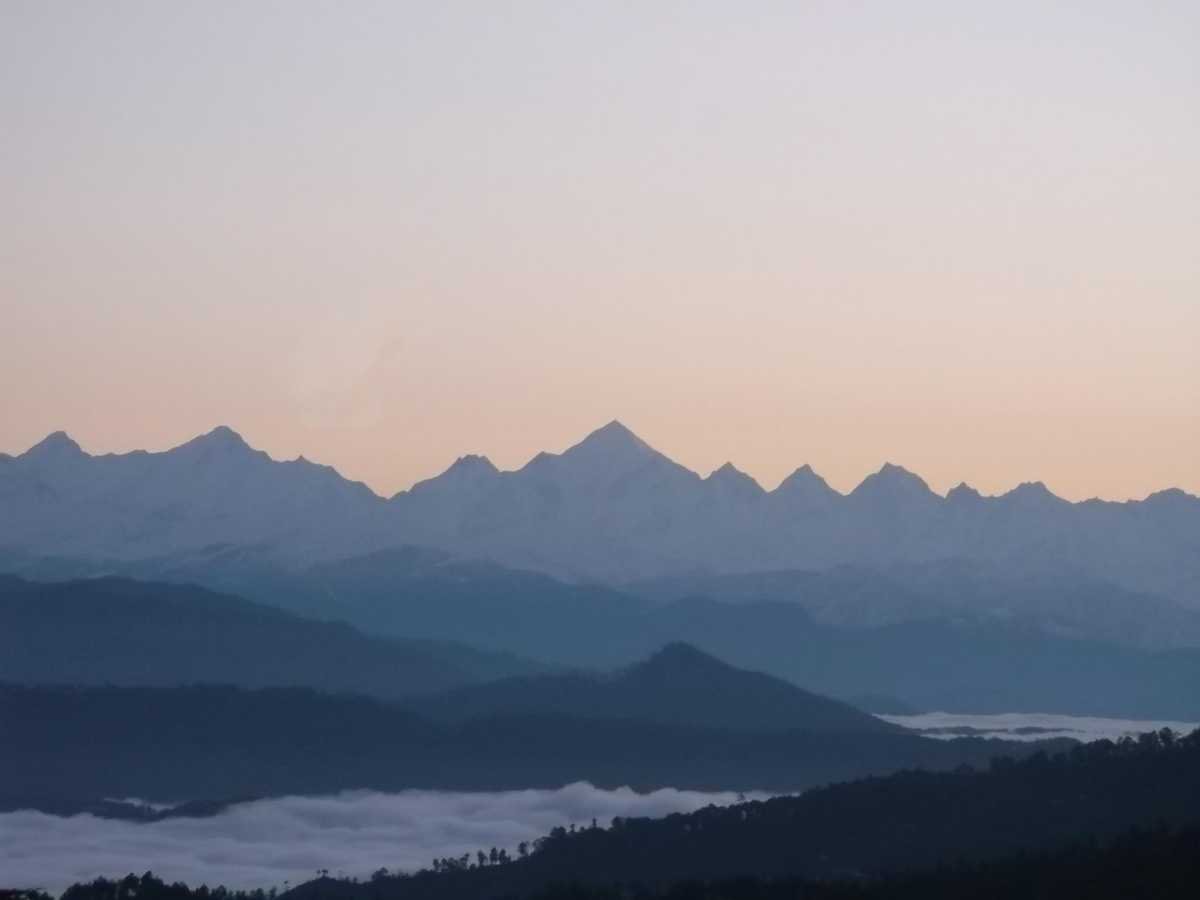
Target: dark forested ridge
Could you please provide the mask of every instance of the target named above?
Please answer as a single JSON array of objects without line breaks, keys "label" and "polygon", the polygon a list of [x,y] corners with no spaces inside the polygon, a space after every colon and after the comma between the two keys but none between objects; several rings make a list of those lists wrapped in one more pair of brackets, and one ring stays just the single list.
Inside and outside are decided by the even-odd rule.
[{"label": "dark forested ridge", "polygon": [[1192,827],[1175,832],[1167,829],[1137,830],[1105,846],[1087,843],[1036,853],[1025,853],[989,862],[943,866],[933,869],[861,880],[818,881],[795,878],[742,877],[708,881],[690,880],[650,886],[589,886],[572,883],[550,885],[532,894],[530,900],[886,900],[1017,900],[1129,900],[1133,898],[1187,898],[1193,896],[1200,881],[1200,828]]},{"label": "dark forested ridge", "polygon": [[907,768],[948,769],[965,763],[980,764],[1001,753],[1029,754],[1035,747],[992,740],[935,741],[907,733],[825,732],[794,731],[766,734],[618,719],[606,720],[553,715],[496,717],[442,725],[402,708],[361,697],[326,695],[303,689],[242,690],[228,687],[148,688],[76,688],[0,686],[0,717],[7,737],[0,745],[0,796],[7,806],[131,796],[167,802],[303,793],[325,793],[352,788],[431,788],[491,790],[556,786],[585,780],[602,787],[795,790],[858,776]]},{"label": "dark forested ridge", "polygon": [[520,715],[559,715],[592,718],[625,719],[756,732],[804,731],[842,733],[898,733],[902,730],[848,705],[808,692],[769,675],[737,669],[684,643],[672,643],[642,662],[608,675],[559,673],[498,680],[412,701],[414,706],[437,718],[461,721],[475,718]]},{"label": "dark forested ridge", "polygon": [[[1110,868],[1116,873],[1135,859],[1148,862],[1161,857],[1168,885],[1197,843],[1200,820],[1200,733],[1183,738],[1149,733],[1138,741],[1098,742],[1055,755],[1039,753],[1019,762],[1000,758],[981,771],[905,772],[813,790],[804,794],[647,820],[614,820],[610,828],[556,829],[526,857],[495,865],[449,860],[417,875],[374,879],[369,885],[323,880],[298,887],[291,894],[304,900],[482,900],[499,897],[573,897],[572,891],[551,886],[570,882],[591,887],[577,896],[611,897],[613,885],[644,885],[666,896],[741,897],[810,896],[803,885],[791,883],[792,894],[777,879],[833,879],[849,882],[827,896],[918,896],[923,885],[943,892],[932,896],[1038,896],[996,891],[1040,884],[1057,873],[1073,879],[1080,890]],[[1113,850],[1088,849],[1090,842],[1110,842],[1132,828],[1188,829],[1175,837],[1168,832],[1131,838]],[[705,882],[754,876],[729,894],[697,886],[659,889],[682,881]],[[884,876],[955,864],[967,867],[876,882]],[[911,888],[916,893],[887,893],[884,886]],[[946,894],[975,884],[981,893]],[[1022,853],[1051,853],[1047,856],[1012,857]],[[1009,863],[978,864],[1010,856]],[[1083,841],[1082,849],[1060,850]],[[1138,890],[1128,896],[1151,896]]]},{"label": "dark forested ridge", "polygon": [[481,651],[445,642],[369,637],[344,624],[303,619],[276,609],[197,587],[111,577],[40,584],[0,574],[0,682],[35,684],[101,684],[166,686],[207,682],[253,687],[300,686],[394,698],[448,689],[478,681],[538,671],[541,667],[508,655]]},{"label": "dark forested ridge", "polygon": [[[691,879],[665,883],[585,884],[574,881],[550,883],[528,894],[529,900],[886,900],[1015,900],[1128,900],[1140,897],[1170,900],[1193,897],[1200,878],[1200,826],[1173,830],[1165,828],[1136,829],[1105,845],[1086,841],[1051,850],[1019,854],[987,862],[965,863],[879,877],[816,881],[792,877],[774,878],[747,876],[714,880]],[[275,890],[233,891],[164,883],[149,872],[117,880],[103,879],[74,885],[62,895],[62,900],[111,900],[122,897],[136,897],[140,900],[272,900]],[[386,870],[381,870],[366,884],[347,891],[345,883],[326,878],[303,886],[293,893],[319,900],[335,900],[349,894],[374,900],[393,894]],[[39,891],[0,890],[0,900],[49,900],[49,896]],[[474,895],[446,893],[447,899]]]}]

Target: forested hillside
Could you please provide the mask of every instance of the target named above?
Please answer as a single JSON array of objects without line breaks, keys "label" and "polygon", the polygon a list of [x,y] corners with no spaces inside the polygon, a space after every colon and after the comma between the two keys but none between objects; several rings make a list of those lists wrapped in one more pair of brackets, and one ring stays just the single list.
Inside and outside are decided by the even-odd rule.
[{"label": "forested hillside", "polygon": [[[1150,732],[1137,741],[1098,742],[1055,755],[1038,753],[1022,761],[1000,758],[982,768],[939,773],[910,771],[826,787],[797,796],[702,810],[655,820],[615,820],[606,827],[558,829],[512,861],[492,864],[491,856],[436,861],[432,870],[409,877],[380,878],[367,885],[321,881],[297,888],[296,897],[389,900],[481,900],[492,897],[573,897],[574,893],[549,886],[571,882],[606,889],[617,884],[659,886],[685,881],[706,881],[753,876],[758,880],[730,890],[729,898],[781,896],[768,886],[776,879],[839,879],[854,884],[845,891],[870,890],[875,878],[961,862],[975,864],[1021,853],[1053,851],[1077,842],[1109,842],[1133,827],[1194,827],[1200,823],[1200,730],[1182,739]],[[1067,854],[1043,866],[1035,860],[950,874],[944,886],[1027,884],[1060,870],[1081,877],[1126,865],[1120,854],[1102,857],[1093,851],[1081,858]],[[1197,846],[1194,829],[1184,838],[1141,847],[1148,862],[1160,850],[1179,863],[1185,849]],[[686,888],[680,896],[711,896],[714,889]],[[911,884],[937,886],[938,875]]]}]

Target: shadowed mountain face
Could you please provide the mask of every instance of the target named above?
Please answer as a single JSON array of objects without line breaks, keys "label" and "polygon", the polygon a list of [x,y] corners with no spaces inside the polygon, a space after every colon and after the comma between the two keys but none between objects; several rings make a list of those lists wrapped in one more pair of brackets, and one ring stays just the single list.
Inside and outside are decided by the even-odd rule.
[{"label": "shadowed mountain face", "polygon": [[802,730],[813,732],[887,733],[891,726],[848,705],[809,692],[767,675],[735,668],[684,643],[672,643],[645,660],[609,676],[554,674],[510,679],[469,687],[419,701],[419,707],[435,717],[458,720],[500,715],[558,714],[594,718],[627,719],[758,732]]},{"label": "shadowed mountain face", "polygon": [[958,558],[1002,566],[1010,575],[1066,573],[1166,596],[1179,603],[1200,607],[1200,499],[1174,489],[1135,503],[1064,502],[1039,484],[1024,485],[1000,497],[984,497],[962,485],[943,499],[914,474],[889,463],[845,497],[831,489],[805,466],[769,493],[730,464],[703,478],[657,452],[615,421],[560,454],[541,453],[516,472],[500,472],[484,457],[463,457],[445,472],[387,500],[306,459],[277,463],[224,427],[165,453],[90,456],[60,432],[20,456],[0,458],[0,546],[21,554],[123,560],[203,553],[214,545],[255,547],[265,558],[293,567],[316,560],[334,560],[403,544],[421,545],[577,580],[619,581],[651,576],[826,568],[843,564],[884,565]]},{"label": "shadowed mountain face", "polygon": [[256,687],[296,685],[394,698],[444,690],[474,682],[536,671],[538,667],[509,656],[482,652],[448,643],[367,637],[346,624],[305,620],[275,609],[194,587],[108,578],[52,584],[38,584],[0,575],[0,682],[169,686],[196,683],[217,683]]}]

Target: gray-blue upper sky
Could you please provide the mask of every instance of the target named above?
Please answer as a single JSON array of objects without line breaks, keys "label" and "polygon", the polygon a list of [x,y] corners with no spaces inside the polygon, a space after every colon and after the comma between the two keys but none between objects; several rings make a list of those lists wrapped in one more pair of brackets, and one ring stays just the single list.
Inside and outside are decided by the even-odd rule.
[{"label": "gray-blue upper sky", "polygon": [[0,450],[18,451],[57,427],[97,450],[168,446],[224,421],[280,457],[304,452],[388,492],[434,472],[459,453],[479,450],[510,466],[617,416],[663,450],[702,472],[730,458],[769,485],[807,461],[844,489],[888,457],[923,473],[940,489],[963,477],[988,491],[1040,477],[1065,496],[1136,496],[1172,483],[1200,492],[1200,6],[1194,3],[845,3],[75,3],[6,1],[0,7]]}]

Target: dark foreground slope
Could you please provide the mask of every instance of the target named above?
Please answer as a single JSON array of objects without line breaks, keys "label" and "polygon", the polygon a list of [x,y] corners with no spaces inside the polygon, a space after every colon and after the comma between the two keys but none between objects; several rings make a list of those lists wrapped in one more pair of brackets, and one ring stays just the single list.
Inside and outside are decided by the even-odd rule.
[{"label": "dark foreground slope", "polygon": [[[1024,853],[984,863],[961,864],[867,880],[818,881],[794,878],[770,879],[747,877],[709,881],[691,880],[633,890],[635,900],[836,900],[1013,900],[1129,900],[1136,897],[1182,900],[1195,896],[1200,880],[1200,826],[1179,830],[1136,830],[1105,846],[1087,843],[1032,854]],[[616,886],[590,887],[572,884],[550,886],[534,894],[535,900],[628,900],[631,892]]]},{"label": "dark foreground slope", "polygon": [[820,696],[768,675],[735,668],[684,643],[672,643],[644,661],[611,674],[555,673],[507,679],[466,687],[414,701],[415,706],[435,718],[453,721],[511,715],[558,715],[588,718],[627,719],[678,725],[690,725],[754,732],[806,731],[824,733],[900,733],[900,729],[844,703]]},{"label": "dark foreground slope", "polygon": [[[614,820],[611,827],[567,832],[560,828],[538,843],[529,857],[503,864],[469,868],[459,860],[437,861],[436,870],[407,877],[377,878],[367,885],[323,880],[298,887],[290,897],[352,900],[480,900],[497,897],[610,897],[614,893],[556,889],[552,886],[569,882],[594,888],[639,884],[678,897],[767,898],[791,896],[924,896],[915,888],[941,886],[932,896],[1059,896],[1018,890],[1021,885],[1038,885],[1056,872],[1086,882],[1124,852],[1150,863],[1160,851],[1173,867],[1197,841],[1196,832],[1128,840],[1115,858],[1086,848],[1087,842],[1108,842],[1135,827],[1193,828],[1200,823],[1200,731],[1185,739],[1165,743],[1152,733],[1139,742],[1083,744],[1059,756],[1036,755],[1021,762],[1001,759],[985,770],[942,773],[907,772],[814,790],[805,794],[669,816],[663,819]],[[914,877],[904,893],[881,891],[877,880],[887,875],[958,863],[974,864],[1031,851],[1059,853],[1047,862],[1027,859],[1000,865]],[[855,883],[827,895],[793,883],[796,893],[775,893],[769,879],[843,879]],[[758,879],[728,893],[691,888],[661,891],[663,884],[748,877]],[[946,893],[953,885],[984,887],[983,892]],[[1065,846],[1084,841],[1083,851],[1060,851]],[[907,885],[903,877],[884,882],[892,887]],[[1013,891],[996,893],[996,887],[1007,884]],[[1127,896],[1152,896],[1137,889]]]},{"label": "dark foreground slope", "polygon": [[445,726],[393,705],[359,697],[325,695],[302,689],[240,690],[226,687],[152,688],[36,688],[0,686],[0,718],[6,737],[0,744],[0,797],[10,806],[23,796],[26,803],[92,802],[105,797],[133,796],[166,802],[294,793],[323,793],[353,788],[429,788],[490,790],[557,786],[583,780],[605,787],[795,790],[833,781],[913,767],[948,769],[964,763],[981,764],[999,753],[1031,753],[1031,746],[973,739],[941,743],[907,733],[815,733],[802,731],[762,734],[626,720],[597,720],[560,716],[498,717]]},{"label": "dark foreground slope", "polygon": [[536,671],[539,667],[504,654],[484,652],[445,642],[369,637],[342,623],[312,621],[205,589],[183,585],[104,578],[45,584],[0,575],[0,682],[23,683],[169,686],[207,682],[253,687],[300,686],[394,698],[447,689],[483,680]]},{"label": "dark foreground slope", "polygon": [[[1200,881],[1200,826],[1178,829],[1132,830],[1107,846],[1087,843],[981,863],[962,864],[865,880],[816,881],[794,878],[739,877],[712,881],[692,880],[665,884],[617,885],[551,884],[531,894],[533,900],[886,900],[1014,900],[1128,900],[1137,896],[1166,900],[1192,898]],[[215,894],[232,900],[266,900],[263,890],[232,892],[167,884],[148,873],[139,877],[132,874],[118,881],[103,878],[73,886],[63,896],[63,900],[112,900],[114,896],[137,897],[141,900],[210,900]],[[295,895],[336,899],[348,892],[344,883],[325,879],[297,888]],[[388,885],[384,875],[353,889],[357,896],[382,897]],[[49,900],[49,896],[37,891],[0,891],[2,900]]]}]

